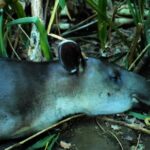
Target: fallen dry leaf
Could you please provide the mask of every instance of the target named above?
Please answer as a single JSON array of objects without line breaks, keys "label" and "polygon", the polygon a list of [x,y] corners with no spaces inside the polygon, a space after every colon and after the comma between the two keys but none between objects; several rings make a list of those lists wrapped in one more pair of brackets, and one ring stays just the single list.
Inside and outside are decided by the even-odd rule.
[{"label": "fallen dry leaf", "polygon": [[70,149],[71,147],[71,143],[68,143],[64,141],[60,141],[60,146],[64,149]]}]

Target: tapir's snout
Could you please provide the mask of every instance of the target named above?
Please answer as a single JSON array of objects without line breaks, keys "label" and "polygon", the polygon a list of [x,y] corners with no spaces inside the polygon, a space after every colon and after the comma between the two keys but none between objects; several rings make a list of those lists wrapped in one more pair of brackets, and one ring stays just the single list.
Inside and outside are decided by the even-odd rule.
[{"label": "tapir's snout", "polygon": [[131,94],[132,98],[136,100],[146,104],[149,105],[150,105],[150,82],[148,81],[143,77],[139,75],[132,72],[129,72],[125,70],[122,70],[122,71],[124,86],[128,88],[128,89]]},{"label": "tapir's snout", "polygon": [[132,94],[132,97],[138,100],[138,101],[150,106],[150,83],[149,82],[145,80],[145,82],[144,80],[142,84],[142,81],[139,87],[138,86],[137,84]]}]

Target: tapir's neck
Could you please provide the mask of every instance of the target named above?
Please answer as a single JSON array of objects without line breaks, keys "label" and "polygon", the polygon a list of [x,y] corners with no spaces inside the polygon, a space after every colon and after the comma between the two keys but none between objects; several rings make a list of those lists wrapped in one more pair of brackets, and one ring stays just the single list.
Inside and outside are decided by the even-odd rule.
[{"label": "tapir's neck", "polygon": [[40,130],[43,128],[45,128],[51,124],[55,123],[59,120],[60,120],[64,117],[72,114],[81,113],[85,112],[84,108],[86,108],[82,104],[80,99],[76,99],[76,97],[73,97],[71,100],[71,97],[67,97],[68,96],[64,97],[60,97],[56,98],[53,104],[49,103],[49,104],[44,105],[44,110],[36,120],[33,125],[35,129]]},{"label": "tapir's neck", "polygon": [[70,98],[64,97],[66,98],[61,97],[63,98],[58,98],[56,105],[56,118],[61,118],[67,115],[72,114],[79,113],[83,113],[84,111],[83,107],[79,99],[78,100],[74,100]]}]

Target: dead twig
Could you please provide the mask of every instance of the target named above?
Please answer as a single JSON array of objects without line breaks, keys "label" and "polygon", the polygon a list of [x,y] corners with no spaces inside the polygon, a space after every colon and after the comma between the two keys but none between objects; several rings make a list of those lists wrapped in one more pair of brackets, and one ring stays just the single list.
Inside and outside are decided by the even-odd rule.
[{"label": "dead twig", "polygon": [[135,148],[135,150],[138,150],[138,146],[140,141],[141,135],[142,134],[139,134],[137,144]]},{"label": "dead twig", "polygon": [[138,56],[129,67],[128,69],[129,71],[132,70],[132,69],[142,56],[143,56],[150,46],[150,44],[148,44],[141,52]]},{"label": "dead twig", "polygon": [[121,148],[121,150],[125,150],[124,149],[119,139],[118,138],[113,132],[109,131],[108,131],[117,141],[119,144]]},{"label": "dead twig", "polygon": [[97,119],[96,118],[96,122],[99,128],[105,133],[110,134],[116,139],[119,144],[121,148],[121,150],[125,150],[124,149],[120,141],[116,135],[112,132],[108,130],[106,130],[102,127]]},{"label": "dead twig", "polygon": [[122,121],[118,121],[107,117],[101,117],[101,121],[102,120],[110,122],[121,125],[121,126],[125,126],[132,129],[146,134],[150,135],[150,130],[147,129],[139,126],[136,124],[130,124]]},{"label": "dead twig", "polygon": [[104,132],[106,132],[106,131],[101,125],[97,119],[96,117],[96,122],[99,128]]}]

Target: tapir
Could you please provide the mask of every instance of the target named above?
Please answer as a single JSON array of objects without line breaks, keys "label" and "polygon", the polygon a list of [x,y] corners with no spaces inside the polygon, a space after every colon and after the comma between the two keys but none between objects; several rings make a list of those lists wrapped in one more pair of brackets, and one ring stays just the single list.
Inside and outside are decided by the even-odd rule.
[{"label": "tapir", "polygon": [[[121,113],[130,109],[139,101],[140,101],[150,106],[150,84],[141,76],[132,72],[130,72],[118,66],[95,58],[89,57],[88,59],[84,59],[85,63],[82,71],[79,69],[75,69],[79,72],[70,73],[67,69],[72,58],[62,65],[62,62],[65,62],[65,57],[62,57],[63,51],[69,55],[71,51],[68,49],[67,44],[73,44],[72,51],[76,52],[76,43],[71,41],[66,41],[59,45],[60,52],[62,59],[61,61],[54,61],[38,63],[5,59],[0,58],[0,140],[16,138],[21,137],[35,133],[51,125],[61,119],[65,116],[77,113],[83,113],[91,116],[92,115],[112,114]],[[72,65],[69,71],[80,65],[83,60],[79,54],[76,60],[77,60],[77,65]]]}]

